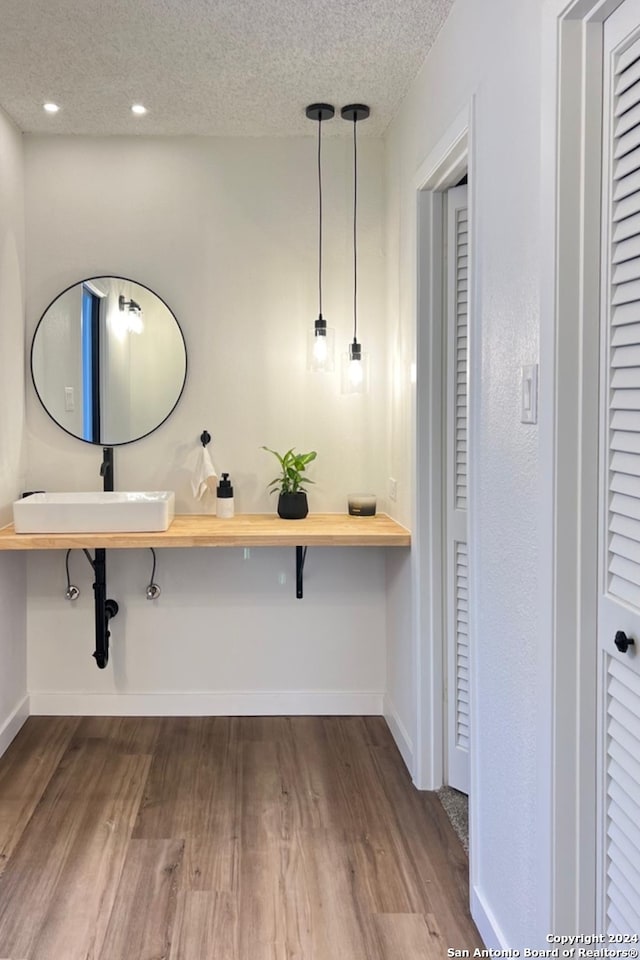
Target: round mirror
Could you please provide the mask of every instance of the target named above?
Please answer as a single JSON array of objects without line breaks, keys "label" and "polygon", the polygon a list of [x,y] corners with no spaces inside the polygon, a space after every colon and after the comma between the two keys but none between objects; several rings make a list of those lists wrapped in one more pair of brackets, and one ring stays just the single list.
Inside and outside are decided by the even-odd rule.
[{"label": "round mirror", "polygon": [[55,298],[42,315],[35,332],[31,350],[31,372],[36,392],[47,413],[65,431],[86,442],[109,446],[128,443],[146,436],[162,424],[174,409],[182,393],[186,379],[187,359],[184,337],[175,316],[161,298],[142,284],[120,277],[93,277],[72,285]]}]

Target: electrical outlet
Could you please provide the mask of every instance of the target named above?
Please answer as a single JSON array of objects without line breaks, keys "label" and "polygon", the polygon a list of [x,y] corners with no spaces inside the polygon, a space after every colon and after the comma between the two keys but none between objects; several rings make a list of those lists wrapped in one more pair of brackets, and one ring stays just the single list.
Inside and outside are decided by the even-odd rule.
[{"label": "electrical outlet", "polygon": [[243,549],[243,558],[245,561],[250,559],[251,557],[251,548],[246,547],[244,548]]},{"label": "electrical outlet", "polygon": [[65,412],[73,412],[75,408],[74,388],[70,386],[64,387],[65,403]]},{"label": "electrical outlet", "polygon": [[388,491],[389,499],[394,502],[397,502],[398,482],[396,479],[390,477],[388,481]]}]

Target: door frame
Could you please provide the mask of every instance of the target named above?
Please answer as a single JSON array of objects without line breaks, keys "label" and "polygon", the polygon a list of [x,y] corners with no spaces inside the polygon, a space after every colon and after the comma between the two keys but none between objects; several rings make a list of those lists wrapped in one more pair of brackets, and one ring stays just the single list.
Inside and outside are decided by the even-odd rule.
[{"label": "door frame", "polygon": [[542,801],[538,810],[550,845],[540,855],[540,890],[551,888],[548,909],[551,930],[593,930],[596,922],[596,764],[597,748],[596,729],[598,438],[594,425],[598,423],[600,273],[602,62],[602,24],[623,0],[546,0],[543,13],[541,148],[542,269],[540,341],[541,382],[539,420],[541,483],[540,498],[540,588],[541,640],[538,665],[539,708],[536,728],[549,749],[539,751],[538,786]]},{"label": "door frame", "polygon": [[[443,539],[445,438],[443,428],[446,400],[442,370],[443,336],[446,326],[443,291],[444,191],[458,183],[466,170],[469,177],[469,213],[471,228],[471,248],[474,249],[473,140],[473,105],[472,101],[457,117],[417,171],[414,180],[416,203],[417,252],[415,285],[416,295],[416,348],[417,368],[415,409],[416,437],[413,568],[412,573],[413,617],[415,637],[417,704],[414,782],[419,789],[436,789],[443,784],[444,756],[445,706],[443,692],[443,648],[444,604],[442,571],[444,543]],[[471,330],[474,311],[473,263],[471,262],[469,284],[469,395],[471,399],[472,358],[475,347]],[[472,425],[469,421],[469,465],[472,461]],[[472,515],[472,480],[469,475],[469,515]],[[472,582],[473,558],[469,556],[470,586]]]}]

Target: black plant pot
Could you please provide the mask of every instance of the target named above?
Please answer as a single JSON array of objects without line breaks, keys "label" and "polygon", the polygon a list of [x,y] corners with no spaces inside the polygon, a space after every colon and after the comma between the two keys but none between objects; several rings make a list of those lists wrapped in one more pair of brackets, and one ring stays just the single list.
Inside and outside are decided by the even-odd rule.
[{"label": "black plant pot", "polygon": [[281,493],[279,496],[277,512],[280,518],[293,520],[305,518],[308,514],[308,504],[306,492],[302,491],[294,493]]}]

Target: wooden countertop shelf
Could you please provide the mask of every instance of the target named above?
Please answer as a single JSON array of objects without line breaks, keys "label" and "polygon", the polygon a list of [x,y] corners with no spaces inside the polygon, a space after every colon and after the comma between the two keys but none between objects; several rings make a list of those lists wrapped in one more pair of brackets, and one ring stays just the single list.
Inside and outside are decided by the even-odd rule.
[{"label": "wooden countertop shelf", "polygon": [[319,546],[338,547],[342,546],[363,547],[408,547],[411,543],[411,532],[383,513],[373,517],[356,517],[340,514],[311,514],[303,520],[283,520],[273,514],[243,514],[228,520],[206,515],[181,515],[176,517],[167,531],[151,533],[17,534],[12,524],[0,529],[0,550],[40,550],[96,548],[115,549],[148,548],[235,547],[314,547]]}]

